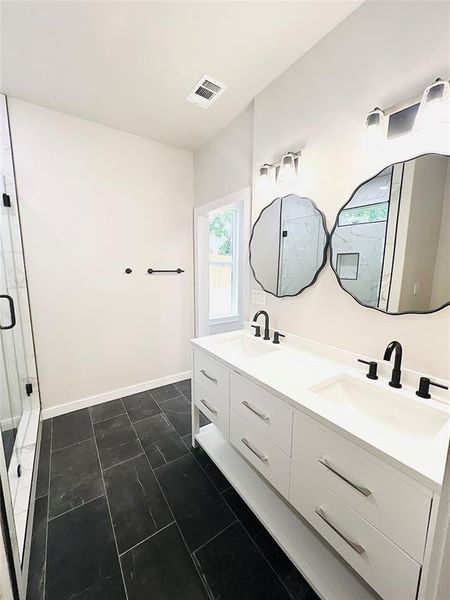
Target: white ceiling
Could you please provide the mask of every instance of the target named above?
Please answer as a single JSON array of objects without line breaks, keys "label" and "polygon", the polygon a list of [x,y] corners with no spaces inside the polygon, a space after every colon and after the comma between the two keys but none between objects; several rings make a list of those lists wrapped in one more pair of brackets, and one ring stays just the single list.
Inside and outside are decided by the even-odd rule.
[{"label": "white ceiling", "polygon": [[[251,102],[252,98],[356,8],[362,1],[242,2],[140,2],[64,1],[42,2],[2,1],[2,91],[15,97],[106,125],[188,149],[199,148],[231,121]],[[187,103],[184,98],[204,72],[229,87],[209,110]]]}]

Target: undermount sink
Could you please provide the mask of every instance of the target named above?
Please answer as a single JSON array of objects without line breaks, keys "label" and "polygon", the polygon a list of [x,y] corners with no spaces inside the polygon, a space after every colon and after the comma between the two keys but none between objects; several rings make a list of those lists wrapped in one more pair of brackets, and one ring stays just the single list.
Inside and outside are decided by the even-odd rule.
[{"label": "undermount sink", "polygon": [[363,416],[386,426],[401,433],[418,437],[434,437],[440,430],[450,419],[450,415],[444,411],[403,396],[399,393],[381,389],[376,385],[360,381],[348,375],[342,375],[309,389],[311,391],[345,408],[358,413]]},{"label": "undermount sink", "polygon": [[245,335],[239,335],[214,342],[222,349],[236,354],[237,353],[243,355],[248,358],[254,358],[277,350],[278,349],[268,342],[264,342],[261,340],[255,340]]}]

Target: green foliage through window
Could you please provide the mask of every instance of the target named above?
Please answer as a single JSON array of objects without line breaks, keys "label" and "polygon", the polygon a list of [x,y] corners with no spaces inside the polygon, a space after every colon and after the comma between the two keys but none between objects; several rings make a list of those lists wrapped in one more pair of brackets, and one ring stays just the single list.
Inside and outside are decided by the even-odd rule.
[{"label": "green foliage through window", "polygon": [[383,202],[381,203],[357,207],[352,207],[342,210],[339,216],[339,226],[359,224],[387,221],[389,202]]},{"label": "green foliage through window", "polygon": [[228,256],[232,254],[232,232],[234,211],[231,210],[218,213],[209,219],[210,247],[210,253]]}]

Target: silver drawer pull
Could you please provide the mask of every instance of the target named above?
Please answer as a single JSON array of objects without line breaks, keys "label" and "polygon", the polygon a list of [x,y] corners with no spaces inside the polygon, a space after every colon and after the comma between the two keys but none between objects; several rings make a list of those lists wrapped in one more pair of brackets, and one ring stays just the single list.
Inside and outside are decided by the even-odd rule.
[{"label": "silver drawer pull", "polygon": [[268,461],[268,457],[260,451],[253,447],[251,443],[245,438],[240,439],[244,445],[254,454],[263,462],[267,462]]},{"label": "silver drawer pull", "polygon": [[207,378],[211,381],[216,384],[218,383],[218,380],[215,378],[211,376],[203,369],[201,369],[200,372]]},{"label": "silver drawer pull", "polygon": [[371,495],[371,490],[365,487],[359,485],[353,482],[329,464],[325,457],[319,458],[319,462],[336,475],[362,494],[367,497]]},{"label": "silver drawer pull", "polygon": [[246,401],[243,401],[242,404],[252,412],[262,419],[262,420],[267,421],[269,420],[269,416],[261,412],[260,412],[252,406]]},{"label": "silver drawer pull", "polygon": [[329,519],[321,507],[316,507],[315,512],[320,518],[326,522],[329,527],[334,531],[349,545],[360,555],[365,552],[365,548],[359,544],[355,542],[342,533]]},{"label": "silver drawer pull", "polygon": [[218,411],[209,405],[205,400],[206,399],[201,399],[200,401],[212,414],[216,415]]}]

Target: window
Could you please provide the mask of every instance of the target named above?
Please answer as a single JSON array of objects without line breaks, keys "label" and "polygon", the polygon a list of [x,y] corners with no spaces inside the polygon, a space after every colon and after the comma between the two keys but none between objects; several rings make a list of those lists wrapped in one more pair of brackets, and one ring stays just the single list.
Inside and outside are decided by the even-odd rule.
[{"label": "window", "polygon": [[238,235],[239,230],[238,221],[238,211],[236,207],[228,206],[209,213],[209,319],[218,319],[232,317],[238,315]]},{"label": "window", "polygon": [[375,204],[347,208],[341,211],[339,218],[339,226],[346,226],[358,224],[364,224],[387,221],[389,202],[383,202]]}]

